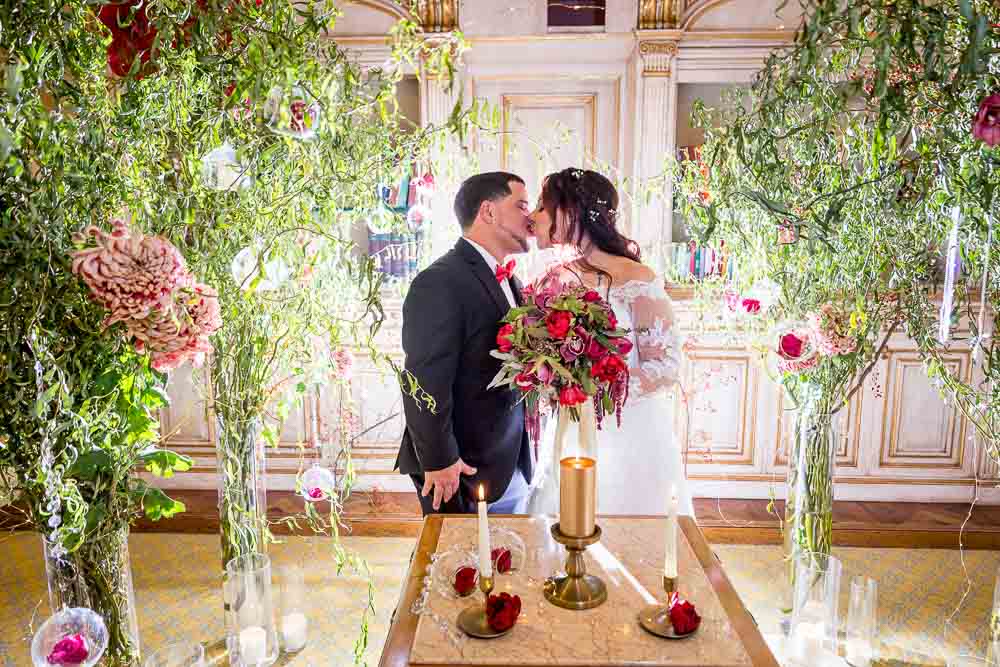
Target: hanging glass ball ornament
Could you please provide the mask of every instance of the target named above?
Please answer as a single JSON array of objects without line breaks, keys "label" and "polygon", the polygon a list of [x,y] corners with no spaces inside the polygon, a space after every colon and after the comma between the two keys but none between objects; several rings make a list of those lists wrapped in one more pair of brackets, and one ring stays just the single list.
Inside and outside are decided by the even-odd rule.
[{"label": "hanging glass ball ornament", "polygon": [[204,185],[211,189],[221,191],[235,190],[247,187],[251,184],[251,177],[237,158],[236,153],[232,146],[227,142],[206,154],[202,159],[202,175]]},{"label": "hanging glass ball ornament", "polygon": [[270,129],[278,134],[304,140],[312,139],[315,135],[321,120],[320,104],[302,88],[295,86],[285,89],[277,85],[271,89],[264,107],[264,116]]},{"label": "hanging glass ball ornament", "polygon": [[301,493],[304,499],[308,502],[317,502],[331,498],[335,494],[336,488],[336,475],[331,471],[318,465],[314,465],[307,470],[302,474],[301,482],[302,488]]},{"label": "hanging glass ball ornament", "polygon": [[375,234],[384,234],[391,233],[394,229],[396,225],[395,216],[392,211],[384,206],[379,206],[371,212],[366,219],[366,223],[370,231]]},{"label": "hanging glass ball ornament", "polygon": [[428,227],[431,219],[431,209],[426,206],[418,204],[409,209],[406,216],[407,224],[411,232],[415,232]]},{"label": "hanging glass ball ornament", "polygon": [[[231,264],[231,273],[234,280],[245,292],[255,285],[254,290],[258,292],[264,292],[276,290],[289,278],[291,272],[287,264],[280,257],[262,262],[260,258],[261,248],[257,245],[252,245],[242,249],[234,258]],[[263,264],[263,273],[259,270]]]}]

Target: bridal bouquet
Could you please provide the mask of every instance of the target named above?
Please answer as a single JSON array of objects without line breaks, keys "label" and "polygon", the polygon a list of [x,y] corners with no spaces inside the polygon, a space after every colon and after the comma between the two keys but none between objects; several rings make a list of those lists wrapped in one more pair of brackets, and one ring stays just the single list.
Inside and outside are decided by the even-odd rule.
[{"label": "bridal bouquet", "polygon": [[598,292],[581,285],[544,285],[536,288],[528,287],[523,291],[527,304],[509,311],[497,335],[497,349],[490,353],[504,363],[489,388],[513,385],[523,393],[531,414],[541,405],[559,406],[569,409],[573,419],[579,421],[578,406],[589,400],[594,401],[598,425],[606,414],[615,413],[620,423],[621,411],[628,397],[628,365],[625,357],[633,348],[627,330],[619,328],[613,310]]}]

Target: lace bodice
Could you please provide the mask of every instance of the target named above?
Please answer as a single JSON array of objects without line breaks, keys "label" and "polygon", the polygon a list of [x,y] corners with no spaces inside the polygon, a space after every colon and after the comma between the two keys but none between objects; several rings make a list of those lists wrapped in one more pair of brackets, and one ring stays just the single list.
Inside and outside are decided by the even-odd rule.
[{"label": "lace bodice", "polygon": [[610,302],[621,327],[631,329],[634,346],[628,360],[631,375],[630,386],[630,400],[652,394],[671,386],[679,379],[680,361],[680,345],[674,329],[674,316],[672,303],[664,289],[662,280],[658,278],[650,282],[633,280],[611,288],[608,294]]}]

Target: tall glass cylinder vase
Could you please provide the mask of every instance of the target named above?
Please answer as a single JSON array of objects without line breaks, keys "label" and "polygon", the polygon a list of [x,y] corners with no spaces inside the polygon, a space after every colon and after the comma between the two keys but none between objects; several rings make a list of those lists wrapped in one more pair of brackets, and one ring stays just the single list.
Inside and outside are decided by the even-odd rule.
[{"label": "tall glass cylinder vase", "polygon": [[831,554],[832,542],[833,479],[836,433],[830,409],[831,401],[819,387],[806,387],[796,417],[795,430],[791,443],[787,481],[787,497],[785,513],[786,557],[791,561],[799,552]]},{"label": "tall glass cylinder vase", "polygon": [[264,444],[261,434],[261,421],[259,417],[226,419],[219,415],[216,421],[216,442],[219,477],[219,504],[222,560],[224,565],[237,557],[264,551],[267,514],[266,509],[266,478]]},{"label": "tall glass cylinder vase", "polygon": [[60,547],[43,538],[43,544],[50,608],[54,614],[65,607],[86,607],[99,614],[104,620],[109,637],[103,664],[113,667],[138,667],[140,655],[139,631],[128,547],[128,527],[119,527],[90,537],[76,550],[68,554]]},{"label": "tall glass cylinder vase", "polygon": [[279,652],[279,643],[274,617],[270,560],[265,554],[254,553],[235,558],[226,565],[224,595],[228,604],[227,621],[227,645],[230,657],[230,664],[234,667],[265,667],[273,664],[277,659]]}]

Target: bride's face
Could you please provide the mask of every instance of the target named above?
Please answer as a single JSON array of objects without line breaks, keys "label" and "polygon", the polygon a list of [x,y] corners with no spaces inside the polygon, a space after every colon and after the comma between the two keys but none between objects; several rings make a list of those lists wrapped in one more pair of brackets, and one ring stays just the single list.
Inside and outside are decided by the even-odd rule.
[{"label": "bride's face", "polygon": [[536,238],[538,249],[550,249],[554,244],[559,243],[555,221],[553,221],[543,205],[542,199],[540,196],[535,209],[529,216],[531,223],[532,232]]}]

